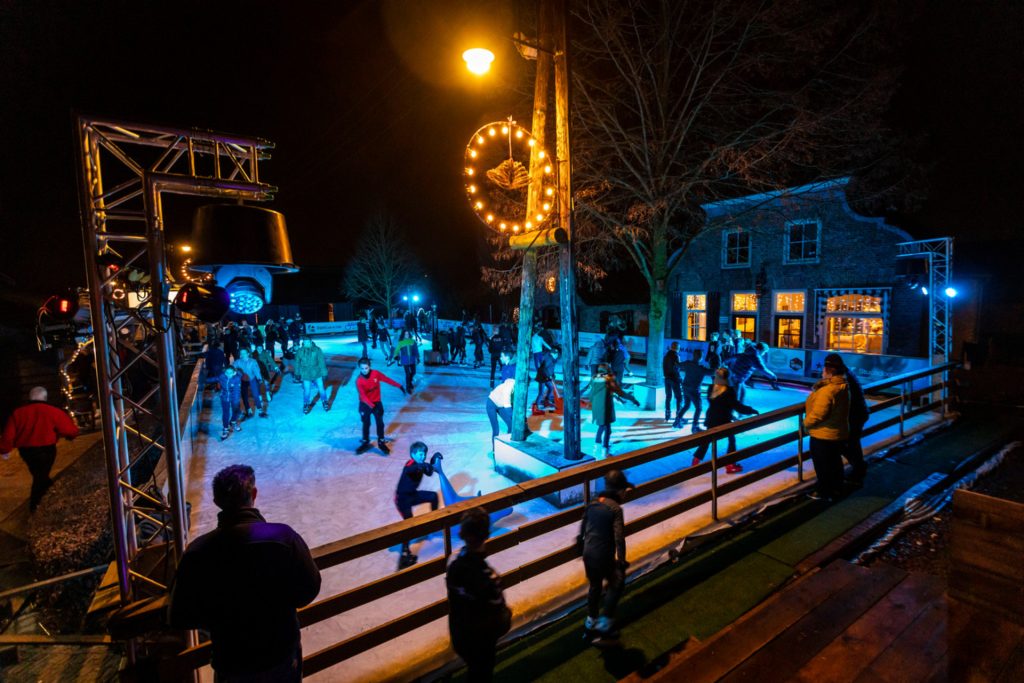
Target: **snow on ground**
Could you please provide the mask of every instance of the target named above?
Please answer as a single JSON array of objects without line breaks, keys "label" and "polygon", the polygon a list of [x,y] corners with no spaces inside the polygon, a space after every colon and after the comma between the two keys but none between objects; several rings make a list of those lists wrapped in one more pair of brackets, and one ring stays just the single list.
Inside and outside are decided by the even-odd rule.
[{"label": "snow on ground", "polygon": [[[393,503],[394,490],[412,442],[421,440],[445,455],[444,469],[455,489],[462,495],[496,492],[513,484],[492,470],[490,459],[490,427],[485,413],[489,368],[419,366],[415,391],[409,398],[393,387],[382,385],[387,435],[394,439],[389,457],[374,449],[360,456],[355,453],[361,434],[354,374],[361,349],[352,337],[317,339],[328,359],[330,412],[317,405],[309,415],[302,414],[302,387],[285,376],[264,420],[254,416],[241,424],[243,429],[221,442],[219,400],[202,417],[209,422],[209,433],[202,436],[188,467],[188,499],[192,504],[192,538],[217,525],[210,485],[214,473],[229,464],[246,463],[255,468],[259,493],[256,505],[268,520],[290,524],[314,547],[400,520]],[[401,662],[396,662],[393,647],[377,647],[312,678],[319,681],[403,680],[403,672],[444,662],[448,646],[446,625],[440,620],[404,636]],[[308,654],[444,597],[443,579],[439,577],[303,630],[303,649]],[[568,564],[512,588],[506,593],[520,623],[551,610],[558,603],[583,594],[583,568]],[[618,454],[690,434],[690,429],[674,430],[663,418],[663,401],[655,412],[618,407],[611,453]],[[320,600],[387,575],[397,569],[398,546],[325,570]],[[629,537],[630,559],[650,557],[712,521],[707,505]],[[573,524],[490,557],[499,573],[571,543],[577,530]],[[719,515],[725,517],[798,482],[794,467],[719,499]],[[710,474],[626,504],[627,521],[709,488]],[[747,391],[747,402],[762,412],[804,401],[807,391],[792,388],[777,392],[764,387]],[[692,450],[629,470],[631,481],[642,482],[690,466]],[[513,514],[499,521],[495,534],[553,513],[557,509],[540,499],[515,506]],[[739,448],[796,429],[796,418],[739,435]],[[440,532],[412,545],[421,562],[444,553]],[[530,429],[560,440],[560,416],[531,416]],[[743,461],[748,472],[792,454],[794,444]],[[370,353],[376,368],[401,383],[405,376],[400,365],[385,366],[379,349]],[[592,454],[596,428],[583,411],[582,450]],[[896,427],[866,438],[864,447],[893,439]],[[436,477],[425,478],[423,488],[439,490]],[[891,410],[872,416],[876,422],[896,413]],[[804,474],[814,476],[809,461]]]}]

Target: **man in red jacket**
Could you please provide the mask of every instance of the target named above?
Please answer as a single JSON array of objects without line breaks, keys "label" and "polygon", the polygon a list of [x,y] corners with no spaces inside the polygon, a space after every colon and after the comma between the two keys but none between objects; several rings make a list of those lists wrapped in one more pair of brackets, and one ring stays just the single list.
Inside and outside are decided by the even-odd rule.
[{"label": "man in red jacket", "polygon": [[16,409],[7,422],[0,440],[0,452],[6,457],[13,448],[18,448],[20,457],[24,460],[33,478],[30,499],[30,512],[34,512],[46,491],[53,483],[49,475],[56,458],[56,443],[59,438],[74,439],[79,433],[78,427],[64,411],[47,403],[47,390],[38,386],[31,389],[29,395],[30,402]]},{"label": "man in red jacket", "polygon": [[359,397],[359,412],[362,423],[362,441],[356,450],[356,454],[363,454],[370,448],[369,437],[370,420],[371,415],[375,418],[378,448],[386,455],[390,453],[384,433],[383,414],[383,405],[381,399],[380,383],[385,382],[398,388],[405,395],[406,391],[402,385],[376,370],[372,370],[370,360],[364,357],[359,360],[359,374],[356,380],[356,386]]}]

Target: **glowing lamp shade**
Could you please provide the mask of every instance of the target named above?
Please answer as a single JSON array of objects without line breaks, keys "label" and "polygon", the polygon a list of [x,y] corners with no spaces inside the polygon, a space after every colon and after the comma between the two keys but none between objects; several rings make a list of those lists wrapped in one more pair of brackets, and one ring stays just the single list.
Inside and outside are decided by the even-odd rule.
[{"label": "glowing lamp shade", "polygon": [[462,55],[463,59],[466,63],[468,69],[473,73],[477,75],[482,75],[488,72],[494,59],[494,54],[489,50],[482,48],[473,48],[465,51]]}]

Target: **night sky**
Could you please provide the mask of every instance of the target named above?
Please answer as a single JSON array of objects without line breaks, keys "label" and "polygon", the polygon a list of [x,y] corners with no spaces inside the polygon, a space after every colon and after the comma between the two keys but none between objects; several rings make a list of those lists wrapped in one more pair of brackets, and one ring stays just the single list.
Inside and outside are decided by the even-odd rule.
[{"label": "night sky", "polygon": [[[281,188],[271,207],[286,213],[296,262],[306,266],[345,265],[365,220],[378,209],[389,210],[408,231],[409,245],[437,292],[464,293],[477,301],[484,230],[465,203],[460,176],[464,144],[477,125],[512,114],[528,126],[527,91],[533,68],[497,40],[524,23],[511,3],[458,0],[398,2],[3,2],[0,7],[0,115],[4,136],[0,190],[0,229],[5,237],[0,270],[24,294],[83,284],[81,246],[71,122],[72,109],[118,118],[257,135],[278,143],[273,159],[261,168],[261,178]],[[901,221],[918,237],[951,234],[966,241],[1016,239],[1024,194],[1021,181],[1024,53],[1024,2],[928,2],[907,32],[904,83],[894,103],[893,122],[908,133],[925,135],[924,157],[931,165],[928,202]],[[486,82],[467,75],[458,56],[465,47],[486,41],[499,45],[497,64],[504,67]],[[187,236],[189,212],[167,210],[171,238]]]}]

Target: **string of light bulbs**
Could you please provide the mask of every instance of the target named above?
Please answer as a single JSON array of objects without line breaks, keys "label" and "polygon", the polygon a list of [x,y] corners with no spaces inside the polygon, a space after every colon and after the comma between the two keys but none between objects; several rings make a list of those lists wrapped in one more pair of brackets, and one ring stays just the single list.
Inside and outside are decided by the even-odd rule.
[{"label": "string of light bulbs", "polygon": [[[538,229],[552,214],[555,193],[553,167],[545,150],[535,150],[537,141],[528,130],[519,125],[510,117],[507,121],[485,124],[474,133],[466,147],[464,175],[467,197],[473,210],[484,224],[497,231],[517,233]],[[500,193],[520,190],[528,186],[530,181],[530,164],[534,153],[538,162],[543,164],[542,171],[541,200],[536,214],[528,215],[525,203],[501,197]],[[516,210],[511,210],[510,204],[514,205]]]}]

